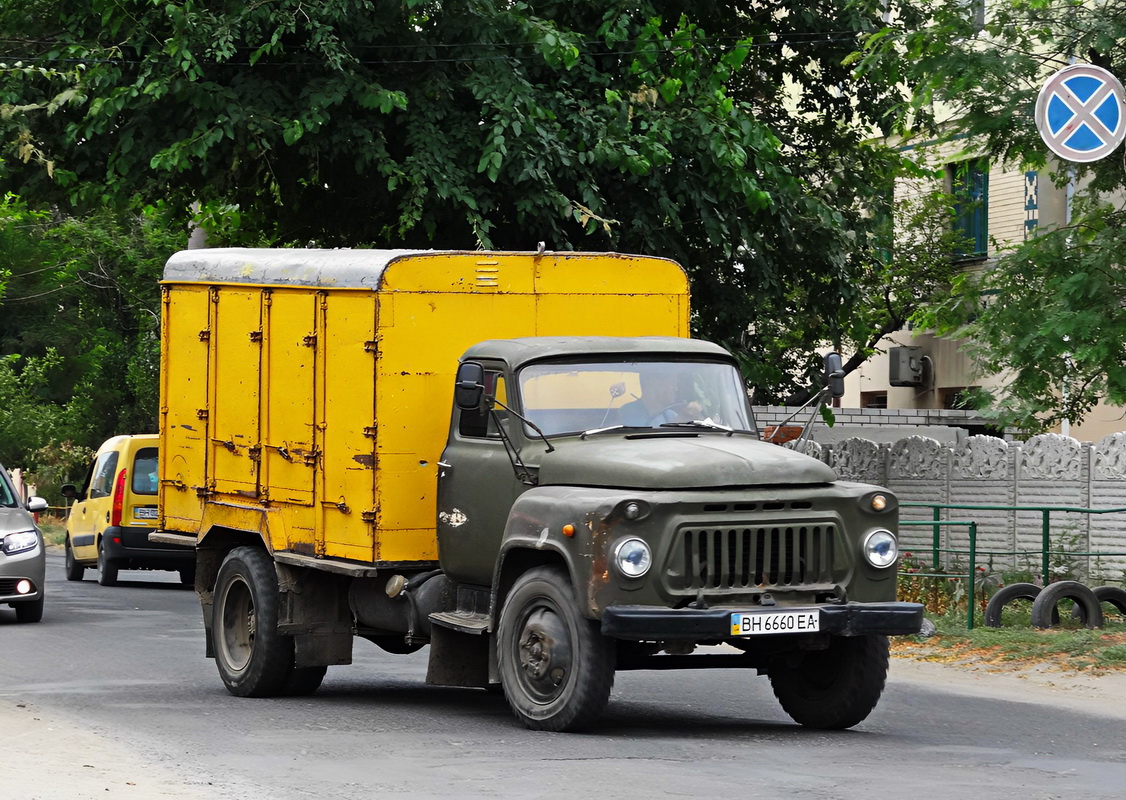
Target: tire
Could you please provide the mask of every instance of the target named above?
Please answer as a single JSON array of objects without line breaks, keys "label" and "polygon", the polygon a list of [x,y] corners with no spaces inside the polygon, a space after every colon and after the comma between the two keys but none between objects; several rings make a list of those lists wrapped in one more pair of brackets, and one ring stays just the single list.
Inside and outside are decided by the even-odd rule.
[{"label": "tire", "polygon": [[1075,581],[1062,581],[1046,586],[1037,597],[1033,604],[1031,622],[1033,627],[1042,629],[1051,627],[1059,623],[1059,614],[1056,606],[1061,599],[1072,599],[1076,605],[1075,610],[1084,627],[1091,629],[1103,627],[1103,615],[1100,601],[1092,590],[1083,584]]},{"label": "tire", "polygon": [[601,635],[595,623],[583,617],[577,609],[571,584],[563,570],[557,567],[540,567],[527,571],[515,582],[504,603],[498,627],[497,648],[498,665],[506,699],[515,716],[530,730],[573,731],[590,724],[601,712],[608,701],[615,670],[615,644]]},{"label": "tire", "polygon": [[294,641],[278,632],[280,598],[277,576],[272,558],[262,549],[254,547],[238,547],[228,553],[219,570],[215,583],[212,613],[212,632],[216,664],[220,675],[228,691],[237,696],[252,697],[267,697],[283,694],[294,670]]},{"label": "tire", "polygon": [[315,667],[293,668],[288,678],[280,693],[287,696],[308,696],[312,694],[319,688],[327,671],[327,666],[317,666]]},{"label": "tire", "polygon": [[64,562],[65,576],[68,581],[79,581],[83,580],[86,567],[75,560],[70,542],[69,537],[65,540],[65,551]]},{"label": "tire", "polygon": [[116,586],[118,582],[118,567],[110,562],[106,558],[102,543],[99,539],[97,561],[98,583],[103,586]]},{"label": "tire", "polygon": [[1015,583],[1001,587],[989,598],[984,615],[984,625],[996,628],[1002,627],[1002,610],[1011,601],[1017,599],[1026,599],[1030,601],[1035,601],[1042,588],[1031,583]]},{"label": "tire", "polygon": [[41,595],[38,600],[30,602],[22,602],[13,604],[16,615],[17,622],[22,623],[32,623],[39,622],[43,616],[45,601],[45,597]]},{"label": "tire", "polygon": [[1119,614],[1126,615],[1126,589],[1115,586],[1102,586],[1091,589],[1101,604],[1108,604],[1114,607]]},{"label": "tire", "polygon": [[852,727],[865,719],[876,706],[885,684],[889,660],[889,642],[886,636],[869,635],[853,637],[832,636],[828,649],[802,651],[797,664],[783,663],[771,667],[768,672],[774,694],[785,712],[796,722],[805,727],[828,730],[838,730]]}]

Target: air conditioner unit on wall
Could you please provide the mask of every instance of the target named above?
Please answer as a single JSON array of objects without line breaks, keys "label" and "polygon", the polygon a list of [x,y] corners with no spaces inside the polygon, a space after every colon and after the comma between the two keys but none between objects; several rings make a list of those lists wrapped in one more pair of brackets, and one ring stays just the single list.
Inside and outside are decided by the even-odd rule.
[{"label": "air conditioner unit on wall", "polygon": [[922,347],[894,347],[889,349],[889,382],[891,386],[921,386],[924,381],[924,352]]}]

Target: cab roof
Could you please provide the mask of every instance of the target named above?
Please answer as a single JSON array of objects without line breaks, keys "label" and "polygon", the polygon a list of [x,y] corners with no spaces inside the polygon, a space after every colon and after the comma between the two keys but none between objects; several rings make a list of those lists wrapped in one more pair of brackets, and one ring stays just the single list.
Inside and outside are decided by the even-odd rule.
[{"label": "cab roof", "polygon": [[471,361],[479,359],[499,359],[514,367],[549,359],[621,356],[649,361],[655,357],[718,359],[734,363],[734,358],[723,348],[707,341],[673,337],[626,337],[576,336],[572,337],[533,337],[487,340],[474,345],[465,352],[461,361]]}]

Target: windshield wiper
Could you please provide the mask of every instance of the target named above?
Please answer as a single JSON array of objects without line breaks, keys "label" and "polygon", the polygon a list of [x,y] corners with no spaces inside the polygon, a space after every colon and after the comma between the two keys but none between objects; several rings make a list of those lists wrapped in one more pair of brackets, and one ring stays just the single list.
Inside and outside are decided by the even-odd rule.
[{"label": "windshield wiper", "polygon": [[694,420],[678,422],[670,422],[662,423],[659,427],[697,427],[704,428],[726,432],[730,437],[735,431],[735,429],[715,422],[710,419],[702,420]]},{"label": "windshield wiper", "polygon": [[628,426],[621,424],[617,424],[611,426],[596,428],[583,431],[580,438],[584,438],[590,435],[602,433],[627,428]]}]

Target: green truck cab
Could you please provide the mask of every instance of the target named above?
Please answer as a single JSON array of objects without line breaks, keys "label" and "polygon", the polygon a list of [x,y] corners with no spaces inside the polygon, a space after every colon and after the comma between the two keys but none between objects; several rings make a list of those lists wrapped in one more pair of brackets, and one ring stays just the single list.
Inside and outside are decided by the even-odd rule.
[{"label": "green truck cab", "polygon": [[748,667],[767,675],[784,710],[803,726],[847,728],[867,717],[882,692],[888,664],[888,635],[918,633],[923,615],[919,604],[896,602],[897,504],[893,494],[874,486],[839,481],[827,464],[760,439],[734,359],[715,344],[659,336],[628,339],[570,337],[485,341],[466,352],[459,368],[449,440],[439,465],[439,559],[445,578],[456,585],[461,607],[438,624],[478,621],[496,636],[494,671],[516,716],[531,728],[557,730],[581,727],[602,711],[617,669]]}]

